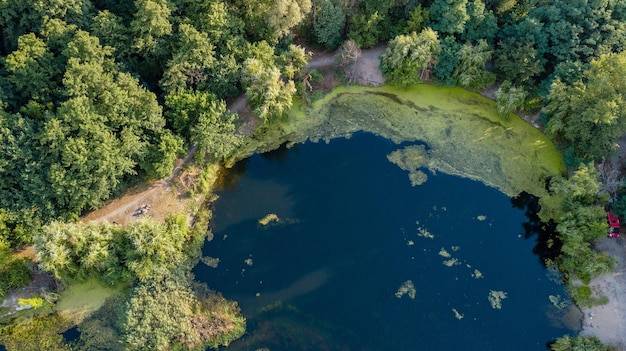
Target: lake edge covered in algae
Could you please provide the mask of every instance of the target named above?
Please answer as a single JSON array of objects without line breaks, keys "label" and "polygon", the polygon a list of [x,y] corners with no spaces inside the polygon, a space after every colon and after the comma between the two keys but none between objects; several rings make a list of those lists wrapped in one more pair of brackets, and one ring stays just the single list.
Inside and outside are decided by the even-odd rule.
[{"label": "lake edge covered in algae", "polygon": [[291,144],[323,140],[327,142],[333,138],[348,137],[359,131],[369,132],[391,140],[396,143],[425,143],[428,147],[427,168],[432,172],[440,172],[472,179],[498,189],[507,195],[513,197],[524,191],[541,198],[543,221],[554,217],[558,210],[558,200],[551,198],[546,189],[546,183],[549,178],[565,173],[565,168],[561,155],[550,140],[538,130],[514,114],[507,122],[498,116],[494,101],[460,88],[439,87],[423,84],[406,89],[401,89],[389,86],[375,87],[354,86],[337,88],[307,108],[303,107],[297,99],[285,119],[273,124],[259,127],[228,163],[232,164],[255,153],[273,150],[285,143]]}]

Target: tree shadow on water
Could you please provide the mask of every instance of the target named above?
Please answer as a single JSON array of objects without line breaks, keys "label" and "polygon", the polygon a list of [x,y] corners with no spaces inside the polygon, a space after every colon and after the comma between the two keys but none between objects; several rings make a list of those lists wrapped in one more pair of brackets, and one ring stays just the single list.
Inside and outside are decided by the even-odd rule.
[{"label": "tree shadow on water", "polygon": [[552,219],[548,222],[542,222],[537,214],[541,208],[539,204],[539,198],[525,192],[521,192],[518,196],[511,198],[511,203],[514,207],[524,211],[527,221],[522,224],[524,231],[524,235],[525,239],[535,238],[536,245],[533,248],[533,253],[539,256],[541,264],[546,267],[546,260],[554,261],[558,256],[562,247],[562,243],[557,235],[556,228],[556,224]]}]

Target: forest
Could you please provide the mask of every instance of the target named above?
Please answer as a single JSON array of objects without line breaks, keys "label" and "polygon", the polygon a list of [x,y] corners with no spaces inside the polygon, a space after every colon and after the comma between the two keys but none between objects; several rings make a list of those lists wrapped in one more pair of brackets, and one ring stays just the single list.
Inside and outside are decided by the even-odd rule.
[{"label": "forest", "polygon": [[[626,202],[619,173],[599,167],[616,152],[617,141],[626,131],[626,2],[614,0],[135,0],[0,0],[0,297],[29,283],[34,267],[31,261],[12,254],[15,250],[35,244],[40,269],[50,272],[63,286],[93,278],[108,285],[125,284],[124,293],[78,327],[84,337],[68,346],[55,328],[63,327],[62,317],[45,308],[30,319],[1,321],[0,343],[12,350],[198,349],[226,344],[243,333],[245,324],[234,306],[209,289],[195,286],[188,273],[207,232],[207,217],[192,224],[175,214],[163,223],[141,222],[122,228],[114,225],[83,225],[75,221],[136,184],[170,176],[176,161],[195,146],[197,165],[219,162],[236,150],[246,136],[237,131],[241,123],[237,114],[228,111],[227,104],[243,94],[262,126],[281,122],[295,99],[310,101],[305,68],[312,52],[336,52],[343,82],[350,83],[349,67],[360,50],[386,44],[379,66],[389,84],[404,87],[424,82],[479,91],[496,86],[496,105],[503,120],[518,111],[538,111],[545,133],[557,144],[570,171],[549,184],[549,189],[563,198],[554,245],[561,245],[562,255],[555,262],[568,280],[589,278],[610,271],[612,259],[593,250],[593,241],[606,235],[603,205],[612,197],[614,212],[625,218]],[[583,344],[604,350],[593,340],[566,337],[553,344],[553,350],[568,350]],[[571,292],[578,303],[590,303],[587,290],[579,288]],[[109,331],[98,344],[94,338],[97,327]],[[230,312],[216,316],[215,305],[224,306]],[[163,326],[153,335],[151,325]]]}]

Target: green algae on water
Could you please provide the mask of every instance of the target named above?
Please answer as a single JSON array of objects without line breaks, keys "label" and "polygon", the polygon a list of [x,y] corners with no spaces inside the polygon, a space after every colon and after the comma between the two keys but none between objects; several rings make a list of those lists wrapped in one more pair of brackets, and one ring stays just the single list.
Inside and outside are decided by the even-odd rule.
[{"label": "green algae on water", "polygon": [[414,284],[411,280],[407,280],[401,285],[395,294],[396,298],[401,298],[405,295],[408,295],[411,299],[415,299],[416,294],[416,290]]},{"label": "green algae on water", "polygon": [[[396,143],[415,142],[425,143],[429,147],[427,168],[432,171],[456,175],[480,181],[501,191],[509,196],[516,196],[523,191],[540,197],[542,202],[542,218],[548,218],[558,211],[545,188],[546,180],[565,171],[561,155],[547,137],[529,124],[514,115],[506,122],[498,116],[494,102],[477,94],[458,88],[437,87],[423,84],[406,89],[400,89],[388,86],[378,87],[349,86],[337,88],[304,111],[301,104],[294,104],[285,121],[261,127],[247,140],[232,161],[247,157],[253,153],[272,150],[284,143],[298,143],[308,141],[328,141],[334,138],[347,137],[358,131],[370,132],[391,140]],[[420,175],[412,177],[411,182],[419,182],[424,176]]]},{"label": "green algae on water", "polygon": [[502,300],[506,299],[507,297],[507,293],[503,291],[498,291],[490,290],[490,292],[488,296],[488,299],[493,309],[501,309],[502,307]]},{"label": "green algae on water", "polygon": [[263,226],[266,226],[270,224],[271,223],[276,223],[280,222],[280,218],[275,214],[273,213],[271,213],[267,215],[260,219],[259,219],[258,223]]},{"label": "green algae on water", "polygon": [[420,185],[427,181],[427,175],[418,168],[427,166],[428,162],[428,155],[424,145],[412,145],[393,152],[386,156],[388,160],[402,169],[409,172],[409,177],[412,186]]},{"label": "green algae on water", "polygon": [[205,256],[200,259],[202,263],[203,263],[209,267],[213,268],[217,268],[219,264],[220,260],[219,258],[216,258],[208,256]]}]

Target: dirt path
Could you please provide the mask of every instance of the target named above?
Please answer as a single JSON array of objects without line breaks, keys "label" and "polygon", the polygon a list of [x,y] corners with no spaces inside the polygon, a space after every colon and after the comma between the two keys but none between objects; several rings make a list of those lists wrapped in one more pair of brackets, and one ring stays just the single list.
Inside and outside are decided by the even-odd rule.
[{"label": "dirt path", "polygon": [[[173,182],[177,181],[180,177],[185,167],[192,161],[197,149],[194,145],[189,151],[185,159],[179,160],[170,177],[150,183],[139,188],[133,189],[120,198],[114,199],[101,208],[86,215],[80,220],[87,223],[90,222],[98,223],[107,222],[124,225],[131,221],[141,217],[146,216],[159,220],[163,220],[168,214],[183,211],[189,201],[193,200],[185,194],[184,189],[176,188],[172,187]],[[138,209],[143,206],[148,206],[150,210],[138,215]]]},{"label": "dirt path", "polygon": [[[196,148],[190,150],[186,158],[178,163],[171,177],[148,184],[136,189],[132,189],[123,196],[112,200],[101,208],[88,214],[82,218],[82,222],[91,222],[100,223],[106,221],[123,225],[140,217],[147,216],[161,221],[167,214],[183,210],[189,200],[184,193],[172,187],[172,182],[179,178],[184,169],[192,161]],[[383,51],[385,47],[379,47],[363,51],[357,63],[358,84],[381,85],[384,80],[378,68],[378,58]],[[245,94],[231,102],[228,108],[231,112],[239,113],[241,122],[240,133],[248,136],[259,122],[252,112],[247,104],[247,98]],[[313,57],[306,69],[320,69],[332,67],[335,63],[334,54],[325,52]],[[134,215],[140,207],[147,205],[151,209],[147,212],[138,216]]]},{"label": "dirt path", "polygon": [[597,249],[607,252],[618,259],[618,263],[612,273],[599,277],[593,279],[589,285],[593,291],[608,296],[609,302],[605,305],[589,308],[583,308],[584,315],[583,320],[583,328],[580,334],[584,336],[594,336],[599,338],[604,344],[616,346],[617,350],[623,351],[626,350],[626,262],[624,255],[626,244],[624,238],[619,238],[615,239],[605,238],[597,243]]}]

